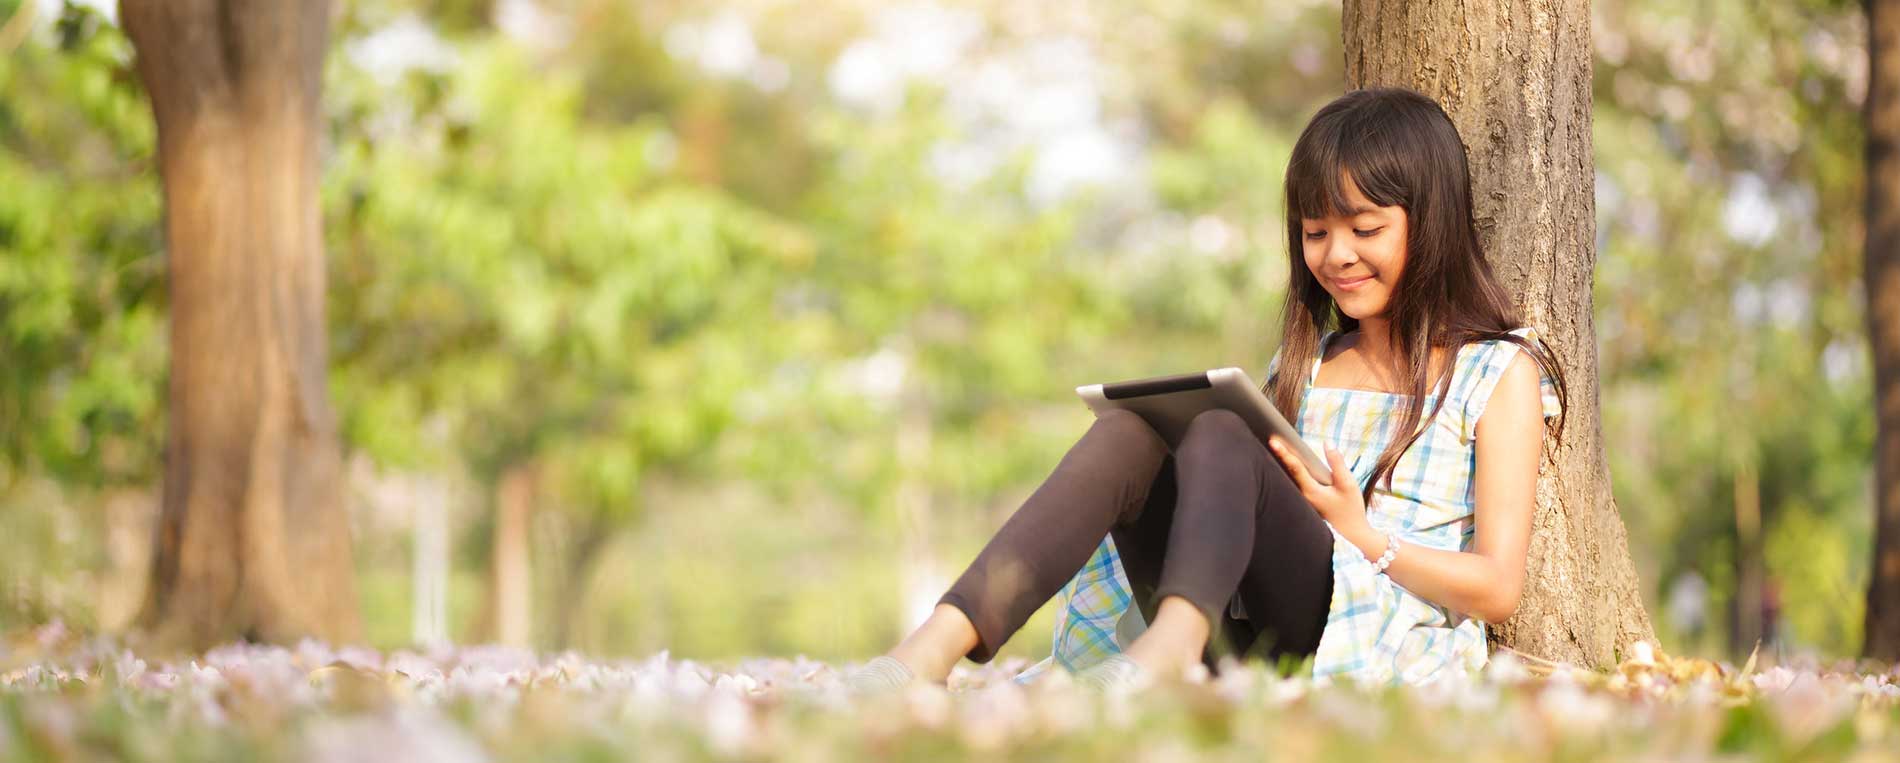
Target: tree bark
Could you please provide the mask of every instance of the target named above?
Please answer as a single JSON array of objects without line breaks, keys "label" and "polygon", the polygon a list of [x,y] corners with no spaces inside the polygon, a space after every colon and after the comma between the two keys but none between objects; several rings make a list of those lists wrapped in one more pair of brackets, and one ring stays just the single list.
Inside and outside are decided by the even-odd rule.
[{"label": "tree bark", "polygon": [[1877,426],[1875,478],[1876,532],[1872,572],[1867,601],[1863,650],[1866,656],[1890,662],[1900,659],[1900,150],[1900,12],[1900,3],[1893,0],[1869,0],[1865,3],[1869,33],[1869,81],[1863,116],[1865,128],[1865,238],[1864,260],[1868,331],[1873,361]]},{"label": "tree bark", "polygon": [[1405,86],[1434,97],[1451,116],[1465,143],[1472,175],[1475,215],[1487,256],[1525,314],[1556,351],[1569,385],[1569,409],[1563,438],[1546,440],[1547,466],[1539,481],[1525,592],[1514,617],[1489,629],[1494,642],[1534,656],[1594,667],[1614,664],[1635,640],[1655,640],[1627,545],[1626,531],[1613,498],[1600,425],[1592,292],[1595,250],[1590,13],[1588,0],[1505,0],[1477,3],[1460,0],[1344,0],[1342,12],[1346,76],[1351,87]]},{"label": "tree bark", "polygon": [[339,642],[355,639],[360,632],[347,521],[342,505],[340,452],[327,390],[322,236],[317,193],[320,85],[330,8],[326,1],[246,2],[239,0],[122,0],[120,16],[135,49],[136,69],[153,103],[164,197],[170,305],[169,421],[162,506],[156,533],[152,584],[141,619],[164,643],[196,649],[233,638],[284,641],[313,636]]}]

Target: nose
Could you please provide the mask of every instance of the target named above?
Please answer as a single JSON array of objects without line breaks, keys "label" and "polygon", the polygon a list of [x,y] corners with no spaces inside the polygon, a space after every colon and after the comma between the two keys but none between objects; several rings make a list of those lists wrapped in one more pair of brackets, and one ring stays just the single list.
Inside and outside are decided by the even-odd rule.
[{"label": "nose", "polygon": [[1326,248],[1323,259],[1337,271],[1356,264],[1358,257],[1350,244],[1341,240],[1336,236],[1328,236],[1325,243]]}]

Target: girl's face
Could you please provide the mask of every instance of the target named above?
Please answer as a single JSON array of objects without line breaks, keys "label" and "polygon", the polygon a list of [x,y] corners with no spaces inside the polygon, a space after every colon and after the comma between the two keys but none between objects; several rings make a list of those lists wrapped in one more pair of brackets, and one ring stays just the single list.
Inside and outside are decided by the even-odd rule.
[{"label": "girl's face", "polygon": [[1380,317],[1384,314],[1402,274],[1407,252],[1408,220],[1405,210],[1399,206],[1377,206],[1364,197],[1348,174],[1343,180],[1343,188],[1351,211],[1322,218],[1301,218],[1304,263],[1336,302],[1343,313],[1357,320]]}]

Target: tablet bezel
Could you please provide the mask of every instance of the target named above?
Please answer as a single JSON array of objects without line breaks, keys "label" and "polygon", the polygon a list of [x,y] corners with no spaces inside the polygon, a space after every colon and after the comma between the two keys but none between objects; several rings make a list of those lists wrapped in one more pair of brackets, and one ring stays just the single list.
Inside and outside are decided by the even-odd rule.
[{"label": "tablet bezel", "polygon": [[1075,391],[1098,416],[1106,410],[1123,409],[1137,413],[1160,435],[1171,451],[1177,448],[1191,420],[1201,412],[1218,408],[1233,411],[1245,422],[1264,446],[1270,435],[1277,435],[1292,447],[1314,480],[1324,485],[1332,485],[1331,470],[1241,368],[1223,367],[1202,372],[1079,386]]}]

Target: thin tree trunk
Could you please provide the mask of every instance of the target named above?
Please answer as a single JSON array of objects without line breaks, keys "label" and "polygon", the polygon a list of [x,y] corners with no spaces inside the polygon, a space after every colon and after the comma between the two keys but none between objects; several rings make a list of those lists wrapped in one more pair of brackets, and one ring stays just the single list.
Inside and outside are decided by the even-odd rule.
[{"label": "thin tree trunk", "polygon": [[1568,419],[1563,440],[1546,442],[1551,461],[1539,482],[1526,588],[1515,617],[1490,629],[1495,642],[1538,657],[1594,666],[1614,663],[1633,641],[1655,639],[1627,546],[1626,531],[1612,496],[1600,425],[1592,295],[1595,250],[1590,13],[1588,0],[1503,0],[1481,4],[1457,0],[1344,0],[1342,16],[1347,78],[1350,87],[1406,86],[1439,100],[1465,140],[1471,169],[1476,218],[1489,259],[1532,323],[1557,351],[1570,388]]},{"label": "thin tree trunk", "polygon": [[532,639],[532,583],[529,546],[530,519],[533,509],[536,478],[532,467],[516,466],[504,471],[497,488],[497,511],[491,563],[491,610],[494,618],[494,635],[497,642],[515,646],[530,646]]},{"label": "thin tree trunk", "polygon": [[359,626],[336,428],[327,393],[324,303],[325,273],[317,192],[320,84],[329,13],[328,2],[239,2],[235,0],[122,0],[120,18],[135,48],[137,72],[152,100],[164,193],[170,308],[169,422],[162,507],[156,535],[153,582],[142,619],[169,645],[199,647],[236,637],[284,641],[312,635],[338,642],[357,638]]},{"label": "thin tree trunk", "polygon": [[152,534],[158,511],[158,494],[151,488],[114,490],[105,497],[100,507],[105,517],[104,530],[105,573],[100,580],[97,614],[99,626],[107,632],[117,632],[134,625],[148,594],[148,574],[152,564]]},{"label": "thin tree trunk", "polygon": [[[899,416],[894,448],[899,475],[893,496],[901,535],[900,605],[898,611],[898,631],[907,633],[918,627],[930,615],[949,583],[942,574],[935,550],[932,493],[927,474],[931,453],[934,427],[929,408],[922,404],[922,389],[913,381],[904,385],[905,397],[912,401]],[[904,356],[908,361],[913,357],[907,346]]]},{"label": "thin tree trunk", "polygon": [[1730,653],[1750,654],[1764,636],[1763,617],[1765,574],[1761,527],[1761,512],[1759,480],[1751,458],[1737,465],[1734,476],[1734,515],[1737,538],[1735,565],[1737,580],[1733,626]]},{"label": "thin tree trunk", "polygon": [[409,499],[412,522],[412,641],[423,646],[447,643],[447,602],[450,571],[450,547],[448,521],[448,490],[440,478],[413,476],[405,479],[405,492]]},{"label": "thin tree trunk", "polygon": [[614,536],[608,522],[596,519],[586,523],[582,531],[567,544],[568,550],[558,586],[559,594],[556,605],[561,610],[554,620],[555,632],[551,641],[552,648],[562,650],[595,646],[574,643],[579,618],[586,610],[591,578],[596,562]]},{"label": "thin tree trunk", "polygon": [[1878,429],[1875,457],[1876,538],[1865,620],[1864,655],[1887,661],[1900,660],[1900,149],[1900,24],[1900,3],[1893,0],[1868,0],[1869,56],[1869,87],[1864,109],[1865,136],[1865,275],[1868,333],[1874,365],[1875,401]]}]

